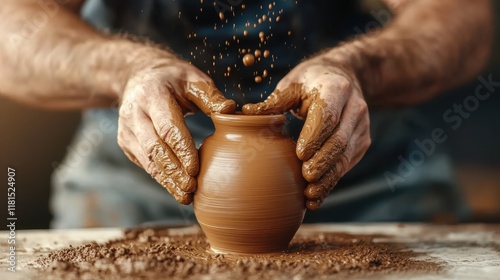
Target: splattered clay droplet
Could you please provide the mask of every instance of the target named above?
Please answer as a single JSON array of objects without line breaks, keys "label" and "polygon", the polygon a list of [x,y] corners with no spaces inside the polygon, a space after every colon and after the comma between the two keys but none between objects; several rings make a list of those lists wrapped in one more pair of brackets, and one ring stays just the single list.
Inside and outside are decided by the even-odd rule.
[{"label": "splattered clay droplet", "polygon": [[243,58],[243,64],[246,66],[250,66],[254,65],[255,62],[255,58],[253,54],[246,54]]}]

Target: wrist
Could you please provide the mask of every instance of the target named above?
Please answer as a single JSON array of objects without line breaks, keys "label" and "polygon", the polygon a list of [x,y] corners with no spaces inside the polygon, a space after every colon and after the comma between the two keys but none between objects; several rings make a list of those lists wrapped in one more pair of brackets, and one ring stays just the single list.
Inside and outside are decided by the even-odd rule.
[{"label": "wrist", "polygon": [[125,88],[131,79],[143,73],[154,69],[166,64],[175,57],[173,54],[156,46],[143,42],[138,42],[126,39],[117,39],[115,40],[110,40],[101,47],[103,51],[107,56],[103,61],[103,71],[96,71],[102,75],[96,75],[98,80],[98,84],[103,85],[109,89],[107,91],[109,96],[115,99],[121,99]]},{"label": "wrist", "polygon": [[325,62],[332,66],[340,69],[355,80],[356,85],[366,97],[371,94],[370,88],[372,87],[372,81],[375,77],[369,76],[377,73],[367,68],[370,67],[365,54],[364,53],[364,43],[359,40],[355,40],[333,48],[322,55]]}]

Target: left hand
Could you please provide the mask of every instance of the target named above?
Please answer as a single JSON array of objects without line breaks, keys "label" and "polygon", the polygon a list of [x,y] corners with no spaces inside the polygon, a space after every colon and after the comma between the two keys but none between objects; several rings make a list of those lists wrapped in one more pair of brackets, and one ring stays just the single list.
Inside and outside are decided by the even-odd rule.
[{"label": "left hand", "polygon": [[244,105],[242,109],[244,114],[264,114],[281,113],[291,109],[299,117],[306,118],[304,126],[297,142],[296,152],[299,159],[303,161],[302,170],[303,176],[309,183],[304,193],[307,199],[306,207],[311,210],[317,209],[339,180],[345,174],[362,158],[371,143],[368,107],[360,88],[358,80],[352,71],[342,66],[331,65],[328,60],[319,56],[298,65],[279,82],[275,90],[264,102]]}]

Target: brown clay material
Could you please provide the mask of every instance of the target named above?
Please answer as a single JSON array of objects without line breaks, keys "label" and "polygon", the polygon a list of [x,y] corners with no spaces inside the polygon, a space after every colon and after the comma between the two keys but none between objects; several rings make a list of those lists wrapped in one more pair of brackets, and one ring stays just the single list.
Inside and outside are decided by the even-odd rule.
[{"label": "brown clay material", "polygon": [[282,251],[286,248],[303,220],[305,209],[305,198],[303,193],[306,185],[301,173],[301,163],[296,155],[294,142],[282,134],[284,119],[283,115],[254,116],[214,114],[212,118],[216,128],[215,133],[204,141],[200,149],[200,158],[201,166],[198,178],[198,189],[194,196],[194,209],[198,222],[205,233],[214,251],[226,253],[262,253]]},{"label": "brown clay material", "polygon": [[233,113],[236,109],[236,105],[235,101],[229,99],[225,99],[224,96],[217,88],[214,84],[210,84],[202,81],[196,82],[187,82],[185,87],[185,91],[187,94],[187,99],[201,109],[205,114],[209,115],[214,112],[225,113]]},{"label": "brown clay material", "polygon": [[71,247],[54,252],[47,256],[39,258],[34,265],[42,269],[41,279],[46,273],[48,279],[104,279],[108,280],[119,279],[254,279],[262,280],[273,279],[332,279],[365,278],[369,276],[378,277],[389,274],[393,276],[401,275],[403,279],[404,273],[424,273],[428,275],[438,273],[441,269],[439,264],[414,259],[420,254],[412,252],[399,243],[376,243],[373,239],[385,236],[375,235],[354,235],[342,233],[321,233],[296,236],[286,251],[276,254],[247,256],[225,255],[210,253],[206,238],[199,234],[171,236],[168,229],[134,229],[126,232],[125,237],[105,244],[92,243],[76,247]]},{"label": "brown clay material", "polygon": [[[190,204],[193,199],[193,193],[196,188],[196,176],[199,171],[199,163],[195,144],[185,123],[183,114],[196,110],[196,106],[208,115],[214,112],[233,113],[236,109],[236,103],[232,100],[225,99],[221,92],[212,83],[201,81],[195,82],[185,82],[183,95],[177,95],[175,99],[171,98],[166,108],[171,113],[164,116],[164,124],[170,124],[168,132],[163,135],[158,135],[158,138],[148,155],[149,163],[142,167],[166,189],[167,189],[178,202],[184,204]],[[136,157],[130,152],[125,150],[125,152],[132,161],[141,166]],[[179,89],[168,87],[172,93],[178,93]]]},{"label": "brown clay material", "polygon": [[[326,98],[320,95],[321,85],[317,87],[307,88],[302,83],[292,83],[282,89],[277,89],[263,102],[252,104],[245,104],[242,108],[243,114],[253,115],[267,114],[292,110],[300,117],[306,118],[298,140],[296,150],[298,158],[305,162],[302,167],[302,174],[309,183],[304,193],[306,197],[306,207],[313,211],[318,208],[340,179],[352,166],[353,151],[349,141],[356,138],[351,137],[360,120],[354,118],[338,123],[344,112],[338,112],[330,108],[342,107],[348,100],[344,98]],[[362,123],[368,125],[368,115],[366,121]]]},{"label": "brown clay material", "polygon": [[155,144],[152,152],[149,156],[151,161],[156,164],[158,172],[151,174],[157,181],[173,195],[176,200],[183,204],[190,204],[192,201],[192,193],[196,188],[196,180],[185,172],[181,164],[171,149],[159,139]]},{"label": "brown clay material", "polygon": [[251,66],[255,63],[255,59],[254,55],[250,54],[246,54],[243,58],[243,64],[246,66]]}]

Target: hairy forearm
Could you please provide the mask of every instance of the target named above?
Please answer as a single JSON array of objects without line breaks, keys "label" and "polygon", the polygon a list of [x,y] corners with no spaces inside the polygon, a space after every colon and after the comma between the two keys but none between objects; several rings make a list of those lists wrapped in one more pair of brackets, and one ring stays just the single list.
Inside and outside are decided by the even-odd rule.
[{"label": "hairy forearm", "polygon": [[0,94],[21,102],[41,107],[63,109],[69,109],[111,105],[122,91],[135,61],[140,66],[142,56],[149,52],[140,44],[122,39],[113,39],[92,28],[80,19],[77,13],[79,0],[67,1],[64,5],[54,1],[6,0],[0,7],[0,37],[5,39],[0,48]]},{"label": "hairy forearm", "polygon": [[424,101],[444,91],[467,81],[479,72],[488,59],[492,42],[492,25],[491,4],[489,0],[470,1],[466,0],[385,0],[390,8],[397,8],[397,14],[392,22],[380,30],[357,38],[329,51],[324,58],[352,70],[356,75],[368,102],[373,105],[381,105],[412,104]]}]

